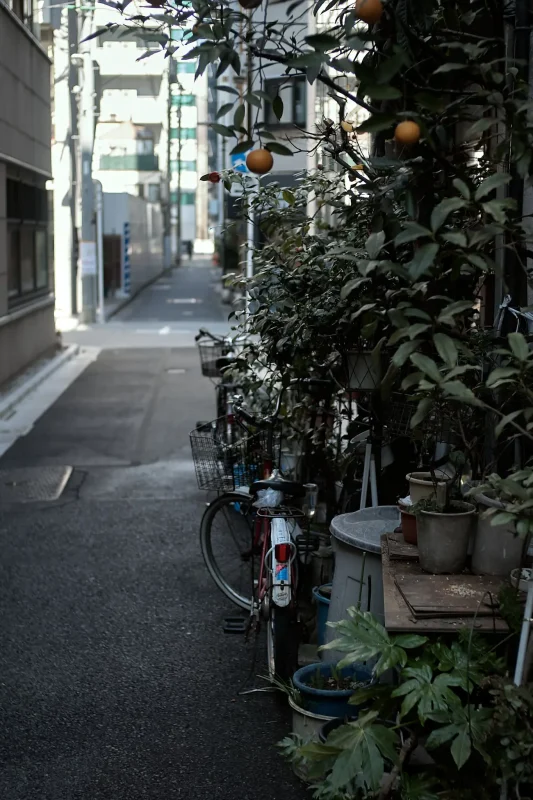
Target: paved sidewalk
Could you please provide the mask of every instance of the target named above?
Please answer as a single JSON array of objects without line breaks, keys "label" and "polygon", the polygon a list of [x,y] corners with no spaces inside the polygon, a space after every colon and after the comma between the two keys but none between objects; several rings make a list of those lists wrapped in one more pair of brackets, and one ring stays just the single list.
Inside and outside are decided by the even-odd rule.
[{"label": "paved sidewalk", "polygon": [[235,612],[209,580],[198,548],[198,528],[206,497],[197,490],[188,448],[188,433],[198,419],[209,419],[215,411],[211,382],[201,377],[196,349],[132,347],[104,350],[25,435],[0,460],[0,470],[23,466],[69,465],[75,468],[67,490],[57,502],[0,507],[0,762],[0,797],[10,800],[175,800],[303,800],[308,794],[273,747],[290,730],[289,711],[270,694],[239,695],[240,686],[254,684],[253,676],[266,670],[262,648],[254,668],[252,645],[222,633],[222,618]]}]

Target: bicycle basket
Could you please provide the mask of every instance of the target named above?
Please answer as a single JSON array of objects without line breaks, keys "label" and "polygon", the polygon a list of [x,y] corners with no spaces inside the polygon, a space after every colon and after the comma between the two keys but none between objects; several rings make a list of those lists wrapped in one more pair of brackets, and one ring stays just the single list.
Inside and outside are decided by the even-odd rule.
[{"label": "bicycle basket", "polygon": [[200,356],[202,375],[213,378],[217,378],[222,375],[216,364],[217,360],[222,357],[227,355],[231,350],[230,346],[226,344],[212,341],[200,341],[198,345]]},{"label": "bicycle basket", "polygon": [[266,445],[266,435],[264,431],[252,434],[244,432],[241,438],[237,443],[228,444],[225,432],[226,419],[223,417],[210,423],[206,423],[190,433],[191,449],[199,488],[218,491],[228,491],[249,485],[262,476]]}]

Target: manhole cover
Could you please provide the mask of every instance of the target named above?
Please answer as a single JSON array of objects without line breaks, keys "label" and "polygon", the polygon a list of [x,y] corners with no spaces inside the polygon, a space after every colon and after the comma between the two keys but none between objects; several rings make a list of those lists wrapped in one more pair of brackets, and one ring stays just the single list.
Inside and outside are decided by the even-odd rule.
[{"label": "manhole cover", "polygon": [[44,466],[42,467],[18,468],[6,470],[0,470],[0,503],[19,503],[39,501],[54,501],[60,497],[73,471],[72,466]]}]

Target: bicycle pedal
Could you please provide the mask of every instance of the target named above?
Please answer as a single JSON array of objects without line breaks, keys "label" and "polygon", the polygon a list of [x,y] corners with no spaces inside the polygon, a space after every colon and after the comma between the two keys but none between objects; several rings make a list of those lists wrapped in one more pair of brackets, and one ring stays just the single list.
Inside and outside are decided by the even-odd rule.
[{"label": "bicycle pedal", "polygon": [[224,619],[223,628],[223,632],[229,634],[242,634],[246,633],[249,622],[248,618],[238,617],[228,617]]}]

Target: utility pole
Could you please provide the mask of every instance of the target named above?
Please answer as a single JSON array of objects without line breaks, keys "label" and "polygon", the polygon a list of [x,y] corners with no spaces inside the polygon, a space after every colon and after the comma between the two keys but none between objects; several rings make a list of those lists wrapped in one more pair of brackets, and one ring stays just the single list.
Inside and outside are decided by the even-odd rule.
[{"label": "utility pole", "polygon": [[[169,55],[168,59],[167,80],[167,119],[166,162],[166,201],[164,221],[164,268],[169,270],[172,265],[171,228],[171,124],[172,94],[173,56]],[[171,29],[169,26],[169,38],[171,34]]]},{"label": "utility pole", "polygon": [[81,277],[81,321],[91,323],[96,321],[97,294],[97,262],[94,209],[94,194],[92,172],[95,126],[94,106],[95,102],[95,93],[92,51],[92,40],[84,41],[93,31],[93,10],[83,11],[78,4],[78,14],[81,19],[79,51],[74,57],[81,72],[80,90],[78,97],[79,163],[78,182],[80,183],[81,211],[81,223],[80,227],[78,273]]},{"label": "utility pole", "polygon": [[178,81],[178,99],[177,120],[178,124],[177,129],[178,142],[177,175],[177,226],[176,230],[177,246],[176,264],[178,267],[181,263],[182,247],[182,234],[181,230],[182,214],[181,191],[182,153],[182,103],[183,89],[182,85]]}]

